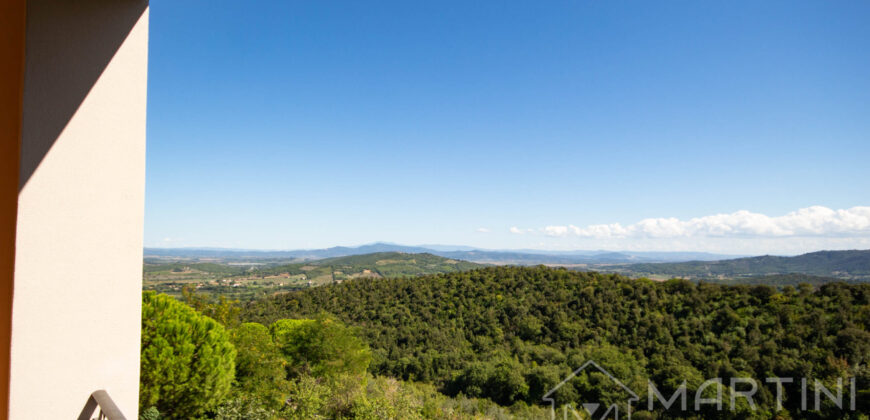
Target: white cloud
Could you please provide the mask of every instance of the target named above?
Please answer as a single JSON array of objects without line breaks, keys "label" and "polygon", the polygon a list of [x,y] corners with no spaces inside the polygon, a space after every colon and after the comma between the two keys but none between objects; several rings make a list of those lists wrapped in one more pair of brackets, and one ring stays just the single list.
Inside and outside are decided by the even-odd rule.
[{"label": "white cloud", "polygon": [[528,233],[533,233],[535,229],[522,229],[514,226],[509,229],[509,233],[521,235]]},{"label": "white cloud", "polygon": [[[834,210],[821,206],[813,206],[775,217],[743,210],[728,214],[718,214],[683,220],[675,218],[650,218],[625,226],[618,223],[591,225],[579,227],[573,225],[561,226],[546,226],[539,231],[547,236],[560,237],[574,237],[600,239],[621,238],[739,238],[836,237],[853,237],[870,236],[870,207],[855,207],[848,209]],[[516,233],[512,227],[511,232]]]},{"label": "white cloud", "polygon": [[570,226],[548,226],[542,229],[544,233],[549,236],[565,236],[569,233],[570,229],[575,227],[572,225]]},{"label": "white cloud", "polygon": [[481,233],[490,233],[490,229],[482,227],[476,229],[476,232]]}]

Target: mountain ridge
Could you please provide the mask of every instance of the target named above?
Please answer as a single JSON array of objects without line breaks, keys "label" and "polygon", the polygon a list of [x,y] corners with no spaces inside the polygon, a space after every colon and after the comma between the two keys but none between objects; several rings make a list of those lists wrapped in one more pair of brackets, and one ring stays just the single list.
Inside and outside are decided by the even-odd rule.
[{"label": "mountain ridge", "polygon": [[652,262],[679,262],[695,260],[712,261],[741,256],[698,252],[649,252],[590,250],[556,251],[522,249],[518,250],[500,249],[482,249],[464,246],[436,245],[411,246],[381,242],[353,247],[339,246],[320,249],[278,250],[261,250],[199,247],[177,248],[145,248],[145,257],[216,258],[287,258],[305,260],[315,260],[327,258],[383,252],[427,253],[443,257],[482,263],[527,265],[550,264],[581,265],[586,264],[607,264]]},{"label": "mountain ridge", "polygon": [[819,251],[788,257],[767,255],[716,261],[694,261],[671,263],[632,264],[619,267],[614,271],[630,273],[636,275],[659,275],[700,279],[726,277],[732,278],[792,274],[833,277],[841,279],[870,279],[870,250],[844,250],[842,251]]}]

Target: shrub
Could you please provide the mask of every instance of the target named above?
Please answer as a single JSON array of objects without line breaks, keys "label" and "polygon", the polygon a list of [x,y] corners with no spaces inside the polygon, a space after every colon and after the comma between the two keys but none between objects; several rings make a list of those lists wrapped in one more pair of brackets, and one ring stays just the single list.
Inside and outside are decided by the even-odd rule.
[{"label": "shrub", "polygon": [[271,420],[276,417],[276,413],[264,407],[265,402],[255,397],[251,397],[246,396],[231,399],[220,405],[216,411],[215,420],[237,420],[241,419],[248,420]]},{"label": "shrub", "polygon": [[139,416],[139,420],[160,420],[161,417],[159,412],[156,408],[152,406],[140,412]]}]

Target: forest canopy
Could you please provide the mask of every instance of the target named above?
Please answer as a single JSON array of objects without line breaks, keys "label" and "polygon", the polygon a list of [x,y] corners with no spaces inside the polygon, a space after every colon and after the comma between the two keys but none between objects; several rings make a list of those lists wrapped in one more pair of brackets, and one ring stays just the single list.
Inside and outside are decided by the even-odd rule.
[{"label": "forest canopy", "polygon": [[[285,294],[246,305],[241,316],[246,320],[268,323],[277,319],[311,316],[325,311],[360,330],[372,349],[371,374],[431,384],[449,395],[462,395],[490,399],[500,404],[540,404],[543,395],[593,354],[610,355],[612,371],[625,373],[638,387],[651,380],[668,396],[685,380],[692,395],[703,378],[730,378],[805,377],[830,383],[838,377],[857,377],[857,392],[866,397],[870,392],[870,371],[863,367],[870,361],[870,336],[865,329],[870,321],[870,285],[826,284],[816,288],[806,285],[779,290],[766,286],[727,286],[676,280],[661,282],[548,268],[493,267],[471,271],[413,278],[365,279]],[[715,414],[728,416],[770,418],[775,414],[775,390],[762,385],[754,401],[765,409],[752,413]],[[786,388],[785,409],[793,415],[800,415],[798,387]],[[570,383],[559,392],[572,397],[596,391],[586,384]],[[844,418],[844,414],[827,403],[817,415],[827,418]],[[681,417],[681,413],[673,410],[665,416]]]},{"label": "forest canopy", "polygon": [[[870,332],[870,285],[837,283],[770,286],[713,284],[675,279],[663,282],[542,267],[491,267],[464,272],[401,278],[365,278],[283,294],[241,305],[225,298],[215,299],[186,290],[182,295],[186,304],[147,291],[143,298],[143,418],[290,419],[482,419],[541,418],[550,415],[544,397],[579,408],[585,402],[625,404],[626,390],[645,395],[649,383],[665,396],[677,395],[685,387],[689,408],[698,400],[715,395],[715,388],[704,387],[713,378],[724,384],[751,377],[760,384],[751,402],[730,389],[724,389],[725,411],[710,404],[687,412],[678,404],[650,409],[642,402],[634,407],[633,419],[699,418],[736,419],[798,418],[867,419],[870,392]],[[801,407],[801,386],[784,387],[781,410],[776,407],[776,387],[764,380],[769,377],[806,378],[833,391],[815,406],[810,388],[809,408]],[[166,371],[192,380],[159,382]],[[591,360],[604,370],[574,371]],[[856,400],[856,411],[847,410],[851,400]]]}]

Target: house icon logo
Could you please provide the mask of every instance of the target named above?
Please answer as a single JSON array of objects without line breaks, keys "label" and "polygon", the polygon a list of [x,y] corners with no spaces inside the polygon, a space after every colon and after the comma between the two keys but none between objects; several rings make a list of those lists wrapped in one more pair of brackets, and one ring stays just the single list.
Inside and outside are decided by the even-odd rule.
[{"label": "house icon logo", "polygon": [[631,420],[631,404],[640,400],[638,395],[610,373],[595,362],[590,359],[570,374],[561,382],[547,392],[542,398],[543,401],[550,403],[551,411],[551,420],[556,420],[556,404],[554,396],[557,390],[583,372],[597,372],[602,374],[625,392],[626,396],[624,400],[623,408],[620,408],[620,404],[614,403],[607,405],[600,402],[593,401],[581,403],[581,408],[588,414],[582,417],[576,413],[577,408],[566,403],[562,408],[564,420],[568,419],[568,413],[570,409],[573,414],[573,418],[608,419],[620,420],[620,410],[624,410],[624,420]]}]

